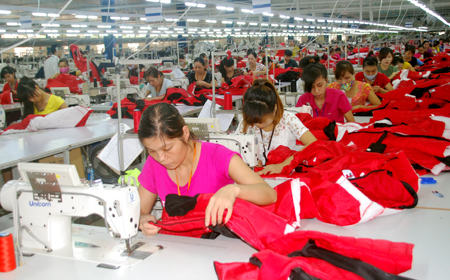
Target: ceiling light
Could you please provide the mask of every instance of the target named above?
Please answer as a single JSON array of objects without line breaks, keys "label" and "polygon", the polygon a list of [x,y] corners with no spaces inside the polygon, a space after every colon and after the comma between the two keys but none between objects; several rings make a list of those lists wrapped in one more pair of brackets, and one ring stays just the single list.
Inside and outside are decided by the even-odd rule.
[{"label": "ceiling light", "polygon": [[254,11],[253,10],[247,9],[241,9],[241,12],[246,13],[252,13],[253,15]]},{"label": "ceiling light", "polygon": [[143,19],[141,16],[140,20],[142,21],[146,21],[147,19],[144,17]]},{"label": "ceiling light", "polygon": [[60,24],[41,24],[41,26],[48,27],[60,27]]},{"label": "ceiling light", "polygon": [[135,33],[133,31],[129,30],[123,30],[122,33]]},{"label": "ceiling light", "polygon": [[342,21],[342,23],[348,23],[348,21]]},{"label": "ceiling light", "polygon": [[207,23],[217,23],[217,21],[215,20],[206,20]]},{"label": "ceiling light", "polygon": [[75,15],[76,18],[81,19],[86,19],[87,17],[87,15]]},{"label": "ceiling light", "polygon": [[117,33],[117,30],[106,30],[106,33]]},{"label": "ceiling light", "polygon": [[337,23],[341,23],[341,21],[340,20],[336,20],[333,22]]},{"label": "ceiling light", "polygon": [[318,19],[317,21],[322,23],[326,21],[322,19]]},{"label": "ceiling light", "polygon": [[166,21],[175,22],[179,21],[177,20],[179,19],[171,18],[165,18]]},{"label": "ceiling light", "polygon": [[261,23],[261,26],[268,26],[270,24],[265,23]]},{"label": "ceiling light", "polygon": [[67,33],[78,33],[81,31],[79,30],[67,30]]},{"label": "ceiling light", "polygon": [[228,7],[227,6],[226,11],[234,11],[234,7]]},{"label": "ceiling light", "polygon": [[120,26],[121,29],[131,29],[134,27],[130,26]]},{"label": "ceiling light", "polygon": [[68,33],[67,32],[66,36],[73,37],[78,36],[78,34]]},{"label": "ceiling light", "polygon": [[98,28],[111,28],[111,25],[97,25]]},{"label": "ceiling light", "polygon": [[48,16],[54,18],[58,17],[61,15],[53,13],[48,13]]},{"label": "ceiling light", "polygon": [[2,14],[6,15],[11,14],[11,11],[7,10],[0,10],[0,14]]},{"label": "ceiling light", "polygon": [[199,20],[197,19],[187,19],[188,22],[199,22]]},{"label": "ceiling light", "polygon": [[197,28],[188,28],[189,31],[197,31]]},{"label": "ceiling light", "polygon": [[98,19],[98,16],[88,16],[88,19]]},{"label": "ceiling light", "polygon": [[272,27],[278,27],[280,25],[276,24],[271,24]]},{"label": "ceiling light", "polygon": [[28,30],[20,29],[18,30],[17,31],[17,32],[22,33],[33,33],[33,30]]},{"label": "ceiling light", "polygon": [[259,23],[251,22],[248,24],[251,26],[257,26],[258,24]]},{"label": "ceiling light", "polygon": [[294,20],[301,21],[303,21],[303,18],[299,17],[294,17]]},{"label": "ceiling light", "polygon": [[204,4],[198,3],[197,6],[197,8],[205,8],[206,6],[206,4]]},{"label": "ceiling light", "polygon": [[171,2],[171,0],[160,0],[160,2],[166,4],[170,4]]},{"label": "ceiling light", "polygon": [[285,24],[280,24],[281,27],[287,27],[287,25]]},{"label": "ceiling light", "polygon": [[313,22],[316,20],[314,19],[306,19],[306,21]]},{"label": "ceiling light", "polygon": [[174,30],[179,31],[181,31],[185,29],[183,28],[174,28]]},{"label": "ceiling light", "polygon": [[216,9],[221,10],[226,10],[226,7],[224,6],[216,6]]},{"label": "ceiling light", "polygon": [[425,5],[421,3],[420,3],[416,0],[407,0],[410,2],[414,5],[420,8],[430,15],[434,16],[435,17],[441,21],[448,26],[450,26],[450,23],[448,22],[438,14],[431,10]]},{"label": "ceiling light", "polygon": [[234,22],[230,21],[222,21],[223,24],[231,24]]},{"label": "ceiling light", "polygon": [[120,20],[120,17],[110,17],[110,19],[115,20]]},{"label": "ceiling light", "polygon": [[32,15],[38,17],[45,17],[48,15],[46,13],[34,12],[33,11]]},{"label": "ceiling light", "polygon": [[197,3],[189,2],[185,2],[185,4],[186,6],[195,7],[197,6]]},{"label": "ceiling light", "polygon": [[99,30],[89,30],[86,32],[91,33],[99,33]]},{"label": "ceiling light", "polygon": [[9,26],[19,26],[20,24],[21,23],[13,22],[7,22],[6,24]]},{"label": "ceiling light", "polygon": [[168,28],[163,27],[159,27],[158,30],[168,30]]},{"label": "ceiling light", "polygon": [[140,27],[140,29],[147,30],[151,30],[152,28],[148,26],[146,27]]},{"label": "ceiling light", "polygon": [[286,19],[290,19],[290,17],[285,15],[279,15],[280,18]]},{"label": "ceiling light", "polygon": [[148,2],[155,2],[155,3],[160,1],[158,0],[145,0]]},{"label": "ceiling light", "polygon": [[263,15],[266,16],[272,17],[275,15],[273,13],[263,12]]},{"label": "ceiling light", "polygon": [[238,25],[245,25],[247,23],[243,22],[237,22]]}]

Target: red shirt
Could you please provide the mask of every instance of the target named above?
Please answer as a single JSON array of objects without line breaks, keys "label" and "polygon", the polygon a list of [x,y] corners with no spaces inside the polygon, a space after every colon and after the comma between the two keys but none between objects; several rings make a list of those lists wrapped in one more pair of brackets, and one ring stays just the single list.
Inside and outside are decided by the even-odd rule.
[{"label": "red shirt", "polygon": [[314,96],[310,93],[306,93],[300,96],[296,107],[300,107],[309,103],[313,110],[313,117],[325,117],[333,121],[340,122],[344,122],[344,114],[345,114],[353,109],[347,97],[344,92],[340,90],[327,88],[326,93],[325,102],[321,109],[319,109],[315,102]]},{"label": "red shirt", "polygon": [[[385,74],[381,73],[378,73],[374,81],[373,82],[372,86],[378,86],[384,89],[389,82],[390,84],[390,80]],[[360,72],[355,75],[355,80],[363,82],[368,82],[365,78],[364,73],[362,72]]]},{"label": "red shirt", "polygon": [[[12,95],[13,97],[13,102],[19,102],[17,95],[17,92],[18,82],[16,79],[15,88],[14,87],[15,94],[14,91]],[[11,90],[10,86],[8,82],[6,82],[6,84],[4,86],[2,91],[3,93],[7,91],[11,91]]]}]

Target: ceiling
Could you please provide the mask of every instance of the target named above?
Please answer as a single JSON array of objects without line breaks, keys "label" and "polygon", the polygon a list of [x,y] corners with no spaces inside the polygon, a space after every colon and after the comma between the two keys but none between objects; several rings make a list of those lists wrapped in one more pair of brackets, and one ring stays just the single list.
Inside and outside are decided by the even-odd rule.
[{"label": "ceiling", "polygon": [[[449,26],[427,13],[407,0],[318,0],[314,1],[296,0],[272,0],[271,16],[247,13],[245,9],[252,9],[252,0],[223,1],[201,0],[195,2],[205,4],[204,8],[188,6],[185,1],[173,0],[168,3],[156,3],[143,0],[73,0],[54,22],[55,26],[43,28],[41,24],[49,22],[52,18],[32,16],[31,12],[50,13],[57,13],[68,1],[48,0],[18,0],[12,1],[0,0],[0,10],[12,11],[9,15],[0,14],[0,47],[5,47],[18,40],[15,36],[7,39],[6,34],[17,34],[25,37],[42,29],[43,39],[33,40],[37,45],[57,36],[51,33],[58,34],[58,38],[64,38],[71,33],[75,40],[89,38],[103,41],[99,34],[122,34],[122,38],[133,37],[138,41],[149,36],[177,37],[184,32],[185,36],[220,37],[225,38],[230,34],[242,36],[261,36],[267,33],[283,35],[309,35],[308,33],[322,34],[326,32],[353,32],[352,30],[365,30],[370,33],[376,30],[381,33],[394,32],[391,26],[370,25],[369,23],[391,25],[404,28],[394,30],[403,34],[417,34],[418,28],[426,27],[430,31],[446,31]],[[447,0],[421,1],[447,21],[450,21],[450,6]],[[164,20],[150,23],[145,21],[145,8],[156,9],[161,6]],[[29,28],[7,25],[20,22],[20,16],[31,16],[33,27]],[[109,20],[108,24],[101,21],[113,17],[130,18],[127,20]],[[230,11],[217,9],[216,5],[228,7]],[[85,19],[76,18],[75,15],[91,16]],[[404,29],[407,23],[412,24],[412,29]],[[199,28],[189,33],[189,28]],[[168,21],[172,19],[180,19],[178,22]],[[169,30],[159,29],[168,26]],[[147,26],[150,29],[140,29]],[[107,24],[106,28],[99,27]],[[90,36],[83,36],[89,32]],[[83,27],[72,27],[79,25]]]}]

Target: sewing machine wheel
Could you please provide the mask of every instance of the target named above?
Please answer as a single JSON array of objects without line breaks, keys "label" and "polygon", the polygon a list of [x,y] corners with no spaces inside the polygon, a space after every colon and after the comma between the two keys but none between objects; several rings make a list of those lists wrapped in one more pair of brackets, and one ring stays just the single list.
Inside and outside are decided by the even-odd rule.
[{"label": "sewing machine wheel", "polygon": [[94,175],[95,179],[102,179],[103,183],[116,184],[118,181],[119,175],[116,173],[108,166],[100,160],[97,156],[108,143],[110,141],[104,141],[93,145],[90,150],[89,156],[89,160],[92,164],[94,169]]}]

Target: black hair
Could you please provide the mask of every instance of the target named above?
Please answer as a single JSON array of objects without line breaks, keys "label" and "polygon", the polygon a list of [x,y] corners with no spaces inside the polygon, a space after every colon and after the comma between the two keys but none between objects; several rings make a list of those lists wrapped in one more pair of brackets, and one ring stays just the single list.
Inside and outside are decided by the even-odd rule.
[{"label": "black hair", "polygon": [[179,54],[179,59],[185,59],[185,55],[181,54]]},{"label": "black hair", "polygon": [[287,56],[292,56],[293,54],[291,50],[285,50],[284,55]]},{"label": "black hair", "polygon": [[363,63],[363,68],[367,66],[376,66],[377,68],[378,64],[378,60],[375,57],[371,56],[366,56],[368,57],[364,58]]},{"label": "black hair", "polygon": [[[143,139],[158,137],[164,141],[164,138],[173,139],[177,138],[182,139],[183,133],[183,128],[186,124],[184,119],[176,108],[170,104],[166,103],[158,103],[150,106],[143,112],[139,126],[138,133],[139,140],[140,140],[142,144]],[[196,138],[194,133],[190,132],[189,140],[195,140]]]},{"label": "black hair", "polygon": [[256,58],[255,59],[257,58],[257,54],[253,51],[249,51],[251,52],[248,52],[248,56],[251,55],[252,55]]},{"label": "black hair", "polygon": [[58,48],[62,48],[63,47],[59,44],[53,44],[51,47],[51,53],[54,54],[56,53],[56,49]]},{"label": "black hair", "polygon": [[344,76],[347,71],[353,75],[355,74],[355,72],[352,64],[348,61],[342,60],[344,61],[340,61],[336,64],[335,73],[335,78],[338,79]]},{"label": "black hair", "polygon": [[406,45],[405,49],[405,53],[409,51],[414,55],[415,53],[415,46],[413,45]]},{"label": "black hair", "polygon": [[206,66],[206,64],[205,60],[201,57],[197,57],[194,61],[194,63],[198,62],[202,64],[204,66]]},{"label": "black hair", "polygon": [[231,56],[229,59],[226,57],[224,58],[223,58],[219,66],[219,71],[222,75],[222,76],[226,81],[227,77],[226,68],[224,67],[230,67],[234,65],[234,60]]},{"label": "black hair", "polygon": [[159,75],[160,77],[164,78],[164,74],[160,71],[154,67],[149,67],[151,68],[147,69],[145,73],[146,77],[150,76],[154,78],[158,78]]},{"label": "black hair", "polygon": [[319,56],[308,56],[300,60],[299,65],[299,66],[301,69],[305,69],[307,65],[311,64],[309,63],[317,62],[317,64],[320,60]]},{"label": "black hair", "polygon": [[393,52],[390,48],[384,47],[385,48],[381,48],[381,50],[379,52],[378,58],[380,62],[384,59],[385,59],[390,53],[393,58],[394,56]]},{"label": "black hair", "polygon": [[424,48],[424,45],[422,44],[417,47],[419,48]]},{"label": "black hair", "polygon": [[327,80],[327,70],[324,65],[320,63],[315,62],[313,63],[309,63],[305,68],[301,76],[301,78],[304,82],[304,92],[311,92],[312,90],[313,85],[317,79],[321,77]]},{"label": "black hair", "polygon": [[403,65],[404,61],[403,58],[400,56],[395,56],[392,63],[394,66],[397,66],[397,64],[402,63]]},{"label": "black hair", "polygon": [[24,114],[23,116],[24,118],[31,114],[34,114],[34,103],[28,100],[32,97],[38,96],[36,89],[37,84],[31,79],[27,77],[23,77],[18,84],[17,91],[17,96],[19,100],[24,106]]},{"label": "black hair", "polygon": [[367,55],[366,57],[370,57],[374,56],[374,51],[372,50],[370,50]]},{"label": "black hair", "polygon": [[341,51],[342,51],[341,48],[337,47],[335,50],[336,52]]},{"label": "black hair", "polygon": [[274,85],[268,79],[256,79],[244,95],[243,102],[243,130],[245,134],[249,126],[263,121],[266,116],[271,115],[273,116],[273,124],[276,126],[280,121],[284,112],[283,104],[278,94]]},{"label": "black hair", "polygon": [[15,69],[9,66],[6,66],[2,68],[0,75],[1,78],[4,79],[4,77],[6,74],[10,74],[14,75],[14,78],[16,78],[15,73],[16,72]]},{"label": "black hair", "polygon": [[207,57],[206,53],[202,53],[198,56],[203,59]]},{"label": "black hair", "polygon": [[439,46],[440,44],[440,42],[439,41],[435,41],[433,44],[433,47]]},{"label": "black hair", "polygon": [[268,63],[272,62],[272,60],[270,56],[264,56],[262,59],[262,63],[267,66],[268,66]]},{"label": "black hair", "polygon": [[58,67],[60,63],[65,63],[69,66],[68,60],[64,58],[61,58],[58,63]]}]

